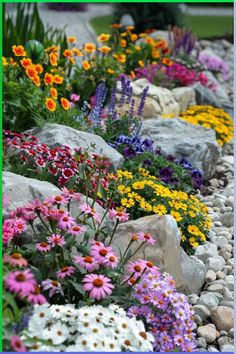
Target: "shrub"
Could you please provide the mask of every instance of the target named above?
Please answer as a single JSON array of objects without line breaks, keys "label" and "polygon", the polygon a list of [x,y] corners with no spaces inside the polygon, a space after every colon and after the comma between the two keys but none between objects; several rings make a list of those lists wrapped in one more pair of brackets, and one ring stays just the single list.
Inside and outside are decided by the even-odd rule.
[{"label": "shrub", "polygon": [[[181,26],[182,22],[182,16],[181,11],[178,5],[165,3],[134,3],[136,4],[130,3],[121,4],[117,3],[118,4],[114,4],[114,13],[115,21],[120,22],[121,18],[124,14],[130,14],[134,21],[136,30],[139,32],[144,32],[145,30],[158,28],[166,30],[169,25],[174,26]],[[139,15],[142,14],[142,16]]]},{"label": "shrub", "polygon": [[117,170],[115,186],[111,181],[109,185],[109,190],[113,192],[115,188],[117,193],[114,196],[115,205],[121,209],[127,209],[130,214],[131,218],[136,219],[148,215],[155,214],[162,215],[169,214],[173,216],[178,225],[181,236],[181,244],[188,254],[193,254],[193,248],[206,241],[206,236],[209,230],[211,222],[210,217],[207,215],[208,207],[201,203],[197,197],[181,191],[173,190],[165,186],[154,176],[150,175],[149,171],[142,168],[133,174],[129,171]]}]

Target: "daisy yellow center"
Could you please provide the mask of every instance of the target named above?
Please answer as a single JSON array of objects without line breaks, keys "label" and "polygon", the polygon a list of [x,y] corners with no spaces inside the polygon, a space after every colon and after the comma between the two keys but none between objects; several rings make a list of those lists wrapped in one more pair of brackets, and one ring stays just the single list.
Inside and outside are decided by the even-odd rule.
[{"label": "daisy yellow center", "polygon": [[95,279],[93,282],[93,285],[96,287],[101,287],[103,284],[103,280],[101,279],[97,279],[99,278]]},{"label": "daisy yellow center", "polygon": [[21,257],[23,256],[19,253],[16,252],[12,254],[12,258],[17,259],[23,258]]}]

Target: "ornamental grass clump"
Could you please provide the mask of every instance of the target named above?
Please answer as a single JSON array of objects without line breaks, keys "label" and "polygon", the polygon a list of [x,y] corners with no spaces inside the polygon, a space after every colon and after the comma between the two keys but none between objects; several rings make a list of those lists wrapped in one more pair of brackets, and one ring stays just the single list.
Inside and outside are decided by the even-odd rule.
[{"label": "ornamental grass clump", "polygon": [[192,124],[197,125],[201,125],[206,128],[215,130],[216,134],[216,140],[220,146],[224,146],[225,144],[230,142],[233,137],[233,121],[230,115],[222,109],[211,106],[199,106],[197,105],[189,107],[185,112],[180,113],[180,118]]},{"label": "ornamental grass clump", "polygon": [[124,351],[133,352],[139,351],[148,352],[152,352],[154,339],[153,335],[146,330],[142,320],[137,320],[134,316],[128,317],[124,309],[116,305],[111,305],[106,308],[99,305],[89,306],[83,306],[77,310],[74,305],[51,305],[47,304],[40,306],[34,306],[32,315],[29,320],[27,328],[22,334],[20,338],[29,351],[36,351],[50,352],[54,351],[77,352],[111,352],[115,351],[120,352]]},{"label": "ornamental grass clump", "polygon": [[210,228],[211,220],[208,214],[208,208],[195,196],[181,191],[173,190],[162,184],[160,179],[151,175],[149,171],[141,167],[136,173],[125,170],[118,170],[116,176],[116,184],[114,188],[112,182],[108,185],[111,192],[115,187],[118,193],[114,195],[114,201],[120,210],[125,209],[129,212],[132,219],[136,219],[148,215],[156,214],[161,215],[171,214],[176,221],[179,228],[182,246],[188,254],[193,254],[193,248],[206,241],[206,237]]}]

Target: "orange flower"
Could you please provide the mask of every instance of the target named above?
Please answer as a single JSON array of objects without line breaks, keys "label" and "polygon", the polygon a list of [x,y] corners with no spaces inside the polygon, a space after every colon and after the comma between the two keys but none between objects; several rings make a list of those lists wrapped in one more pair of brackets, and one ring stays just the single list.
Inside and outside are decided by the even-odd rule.
[{"label": "orange flower", "polygon": [[126,37],[127,36],[127,32],[123,32],[119,35],[122,37]]},{"label": "orange flower", "polygon": [[73,51],[75,56],[83,56],[83,54],[79,49],[75,48],[73,48],[72,51]]},{"label": "orange flower", "polygon": [[154,45],[154,41],[151,37],[147,37],[145,40],[145,42],[149,44]]},{"label": "orange flower", "polygon": [[58,84],[62,84],[63,80],[64,81],[63,77],[59,76],[60,75],[55,75],[53,78],[54,83]]},{"label": "orange flower", "polygon": [[127,45],[127,41],[125,39],[121,39],[120,42],[120,46],[122,47],[126,47]]},{"label": "orange flower", "polygon": [[158,50],[154,48],[152,51],[152,56],[155,60],[156,59],[160,57],[160,54]]},{"label": "orange flower", "polygon": [[38,74],[41,74],[43,71],[43,66],[41,64],[37,64],[36,63],[35,68]]},{"label": "orange flower", "polygon": [[77,38],[73,36],[69,36],[67,39],[68,42],[71,43],[76,43],[77,42]]},{"label": "orange flower", "polygon": [[15,56],[26,56],[26,52],[23,46],[19,45],[20,46],[13,45],[12,48],[12,50]]},{"label": "orange flower", "polygon": [[113,69],[109,68],[108,67],[107,72],[110,74],[114,74],[115,71]]},{"label": "orange flower", "polygon": [[56,102],[51,98],[47,98],[45,102],[46,108],[52,112],[54,112],[56,108]]},{"label": "orange flower", "polygon": [[86,43],[84,47],[84,50],[87,52],[91,53],[95,51],[96,50],[96,46],[92,43]]},{"label": "orange flower", "polygon": [[82,61],[82,65],[84,69],[85,70],[89,70],[91,67],[90,63],[87,61]]},{"label": "orange flower", "polygon": [[139,66],[144,67],[145,66],[142,60],[139,60],[138,62]]},{"label": "orange flower", "polygon": [[33,81],[35,85],[39,87],[41,85],[40,82],[40,77],[37,75],[34,76],[32,81]]},{"label": "orange flower", "polygon": [[58,51],[59,49],[59,47],[54,45],[52,46],[51,46],[45,49],[45,52],[54,52],[54,53]]},{"label": "orange flower", "polygon": [[12,57],[11,59],[10,57],[9,62],[12,66],[13,65],[17,65],[17,64]]},{"label": "orange flower", "polygon": [[58,96],[58,93],[56,88],[52,87],[51,89],[50,87],[50,94],[52,98],[56,100]]},{"label": "orange flower", "polygon": [[7,61],[5,57],[2,57],[2,63],[3,67],[4,65],[8,65]]},{"label": "orange flower", "polygon": [[26,72],[27,76],[31,79],[33,79],[37,74],[37,72],[34,65],[29,65],[28,67],[27,65]]},{"label": "orange flower", "polygon": [[119,24],[112,24],[110,27],[114,29],[117,29],[121,27],[123,25]]},{"label": "orange flower", "polygon": [[48,73],[45,73],[44,79],[45,85],[52,85],[54,81],[53,75]]},{"label": "orange flower", "polygon": [[70,102],[65,98],[61,98],[61,102],[62,106],[65,110],[69,110],[70,108]]},{"label": "orange flower", "polygon": [[165,54],[169,54],[170,53],[170,49],[167,47],[166,47],[162,49],[162,53]]},{"label": "orange flower", "polygon": [[102,53],[106,54],[110,52],[111,50],[111,48],[107,46],[103,46],[97,49]]},{"label": "orange flower", "polygon": [[139,36],[140,38],[144,38],[147,37],[147,33],[140,33]]},{"label": "orange flower", "polygon": [[70,57],[69,56],[69,60],[71,64],[74,64],[75,63],[75,59]]},{"label": "orange flower", "polygon": [[167,65],[165,66],[169,66],[173,65],[174,62],[168,58],[163,58],[162,60],[162,64]]},{"label": "orange flower", "polygon": [[141,49],[141,47],[139,46],[135,46],[136,51],[140,51]]},{"label": "orange flower", "polygon": [[132,42],[136,41],[138,37],[137,34],[131,34],[130,38]]},{"label": "orange flower", "polygon": [[73,56],[73,52],[71,50],[68,49],[64,50],[63,55],[63,56],[68,57],[72,57]]},{"label": "orange flower", "polygon": [[116,60],[117,58],[117,61],[121,63],[125,63],[126,61],[126,55],[124,54],[114,54],[113,56]]},{"label": "orange flower", "polygon": [[130,75],[132,79],[136,78],[135,72],[132,70],[130,73]]},{"label": "orange flower", "polygon": [[128,54],[132,54],[132,52],[131,48],[128,48],[124,51]]},{"label": "orange flower", "polygon": [[131,31],[136,27],[133,26],[126,26],[126,30]]},{"label": "orange flower", "polygon": [[32,60],[29,58],[22,58],[24,59],[20,60],[21,65],[26,69],[28,66],[32,64]]},{"label": "orange flower", "polygon": [[101,43],[108,41],[110,39],[110,35],[108,34],[103,34],[105,33],[102,34],[97,38],[99,42],[103,42]]},{"label": "orange flower", "polygon": [[58,65],[57,61],[57,57],[54,53],[50,53],[49,56],[50,62],[52,66],[57,66]]},{"label": "orange flower", "polygon": [[161,40],[161,41],[156,42],[154,46],[156,49],[163,48],[167,45],[166,44],[165,40]]}]

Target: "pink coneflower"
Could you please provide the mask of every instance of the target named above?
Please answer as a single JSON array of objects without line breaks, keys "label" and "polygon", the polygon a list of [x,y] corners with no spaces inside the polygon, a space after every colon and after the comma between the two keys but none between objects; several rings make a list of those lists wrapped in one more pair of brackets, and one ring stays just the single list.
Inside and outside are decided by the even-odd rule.
[{"label": "pink coneflower", "polygon": [[56,246],[57,246],[57,245],[62,247],[65,243],[65,238],[62,236],[58,234],[52,234],[51,236],[47,238],[49,244],[51,244],[52,248]]},{"label": "pink coneflower", "polygon": [[129,220],[129,214],[123,211],[117,211],[114,209],[110,209],[109,212],[109,218],[111,219],[115,219],[113,218],[117,219],[122,222],[125,222]]},{"label": "pink coneflower", "polygon": [[22,297],[28,296],[29,293],[33,291],[36,285],[36,279],[35,281],[34,276],[32,273],[29,269],[25,269],[27,270],[21,271],[10,272],[6,278],[5,279],[5,285],[7,289],[15,293],[19,293]]},{"label": "pink coneflower", "polygon": [[75,172],[70,168],[66,168],[62,169],[62,176],[66,179],[68,179],[74,176]]},{"label": "pink coneflower", "polygon": [[14,267],[15,266],[22,267],[26,267],[28,264],[27,260],[19,253],[17,252],[15,252],[10,255],[4,255],[3,260],[4,263],[7,263]]},{"label": "pink coneflower", "polygon": [[40,242],[42,243],[38,243],[35,245],[36,249],[42,252],[46,252],[51,250],[51,245],[49,243],[45,242]]},{"label": "pink coneflower", "polygon": [[127,266],[127,270],[131,273],[135,273],[134,276],[140,276],[145,268],[142,262],[138,261],[134,262],[129,261]]},{"label": "pink coneflower", "polygon": [[91,249],[91,254],[99,264],[103,264],[106,259],[107,258],[105,258],[107,254],[113,254],[113,251],[111,246],[105,246],[102,242],[98,242],[98,244],[96,243],[92,244]]},{"label": "pink coneflower", "polygon": [[89,292],[89,298],[92,298],[98,300],[98,301],[105,298],[110,295],[111,295],[113,288],[114,290],[114,286],[115,285],[111,284],[111,279],[100,274],[87,274],[82,281],[84,290]]},{"label": "pink coneflower", "polygon": [[80,266],[85,269],[89,272],[95,271],[94,270],[99,268],[99,264],[97,263],[93,257],[89,256],[82,257],[80,256],[74,256],[74,262]]},{"label": "pink coneflower", "polygon": [[62,279],[67,278],[65,277],[70,277],[71,275],[75,273],[76,270],[75,267],[71,266],[65,266],[63,267],[56,273],[57,277],[61,278]]},{"label": "pink coneflower", "polygon": [[80,208],[84,213],[85,214],[89,216],[94,218],[95,221],[97,221],[97,223],[101,223],[101,221],[96,211],[92,208],[86,203],[82,203],[84,204],[81,204]]},{"label": "pink coneflower", "polygon": [[85,232],[86,231],[86,227],[82,225],[75,225],[71,227],[68,231],[68,233],[69,233],[76,236],[81,234]]},{"label": "pink coneflower", "polygon": [[63,188],[62,189],[62,195],[66,197],[67,198],[71,198],[73,200],[78,202],[81,201],[82,195],[81,193],[75,192],[75,191],[71,189],[69,190],[65,187]]},{"label": "pink coneflower", "polygon": [[47,218],[49,218],[53,220],[59,220],[63,215],[67,215],[66,211],[62,209],[48,209],[47,214],[46,213]]},{"label": "pink coneflower", "polygon": [[36,286],[33,292],[30,293],[27,298],[28,302],[32,302],[30,303],[37,304],[41,305],[47,302],[46,298],[40,293],[40,289],[39,286]]},{"label": "pink coneflower", "polygon": [[19,233],[19,234],[23,232],[27,229],[27,226],[24,219],[22,218],[16,218],[14,221],[14,227],[17,233]]},{"label": "pink coneflower", "polygon": [[20,338],[18,336],[14,335],[15,336],[11,336],[10,341],[12,349],[16,352],[26,352],[27,350],[24,344]]},{"label": "pink coneflower", "polygon": [[45,199],[46,202],[54,205],[64,205],[68,203],[68,198],[67,198],[62,195],[59,195],[55,196],[51,196]]},{"label": "pink coneflower", "polygon": [[159,275],[160,273],[160,272],[159,268],[154,265],[151,261],[139,259],[138,261],[140,265],[141,264],[142,264],[144,269],[146,268],[146,271],[151,273],[152,274]]},{"label": "pink coneflower", "polygon": [[49,297],[51,297],[56,293],[60,293],[63,297],[64,295],[64,293],[61,287],[61,284],[57,281],[49,279],[46,280],[42,282],[42,286],[44,291],[49,290]]},{"label": "pink coneflower", "polygon": [[117,256],[112,253],[108,253],[107,255],[106,253],[105,259],[103,263],[104,266],[107,267],[116,268],[119,262],[119,260]]},{"label": "pink coneflower", "polygon": [[153,245],[157,242],[156,241],[150,234],[142,232],[138,232],[137,234],[140,241],[144,241],[148,243],[149,244]]},{"label": "pink coneflower", "polygon": [[67,214],[67,215],[62,216],[59,221],[58,223],[58,227],[64,230],[70,229],[71,227],[75,225],[75,218],[72,217]]}]

